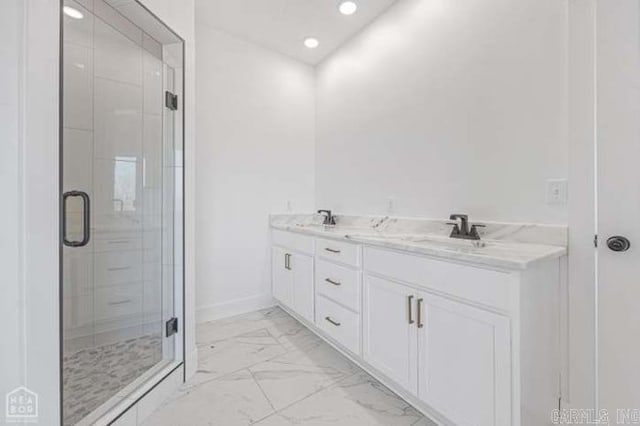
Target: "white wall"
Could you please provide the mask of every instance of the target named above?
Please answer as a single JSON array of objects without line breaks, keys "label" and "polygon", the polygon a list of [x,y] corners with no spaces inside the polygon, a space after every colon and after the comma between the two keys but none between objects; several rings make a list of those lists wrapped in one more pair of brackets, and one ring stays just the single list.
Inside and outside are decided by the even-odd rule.
[{"label": "white wall", "polygon": [[317,206],[345,213],[387,213],[388,198],[394,198],[393,214],[442,218],[453,212],[465,212],[478,219],[567,223],[567,206],[550,206],[545,204],[545,179],[567,177],[566,38],[567,2],[555,0],[401,0],[361,33],[320,64],[317,70],[317,119],[316,184]]},{"label": "white wall", "polygon": [[[21,81],[20,77],[23,5],[21,0],[11,0],[3,3],[2,15],[0,13],[0,38],[4,44],[0,52],[0,92],[4,94],[0,99],[0,177],[0,190],[6,203],[4,208],[0,210],[1,224],[18,224],[21,211],[19,204],[20,154],[21,149],[19,123],[21,99]],[[0,353],[0,397],[24,383],[24,368],[23,355],[24,349],[22,312],[23,308],[22,283],[20,269],[20,253],[21,235],[19,226],[4,226],[0,227],[0,256],[3,274],[2,295],[0,299],[0,310],[3,314],[5,324],[4,329],[7,344],[3,344]],[[4,413],[0,419],[4,420]]]},{"label": "white wall", "polygon": [[268,244],[268,213],[287,210],[288,203],[295,211],[310,211],[314,206],[314,73],[312,68],[279,54],[232,37],[197,22],[198,57],[196,62],[198,95],[197,100],[198,142],[196,187],[197,195],[197,247],[196,252],[198,321],[206,320],[250,310],[270,304],[270,262]]},{"label": "white wall", "polygon": [[[40,425],[54,425],[59,417],[58,248],[58,32],[59,25],[58,3],[45,0],[10,1],[3,2],[0,23],[3,45],[0,51],[0,88],[4,95],[0,103],[0,183],[5,207],[0,215],[3,228],[0,239],[0,257],[3,274],[0,310],[6,323],[6,338],[0,351],[0,398],[4,398],[6,392],[18,386],[26,386],[39,395],[39,411]],[[0,422],[5,420],[2,412]]]}]

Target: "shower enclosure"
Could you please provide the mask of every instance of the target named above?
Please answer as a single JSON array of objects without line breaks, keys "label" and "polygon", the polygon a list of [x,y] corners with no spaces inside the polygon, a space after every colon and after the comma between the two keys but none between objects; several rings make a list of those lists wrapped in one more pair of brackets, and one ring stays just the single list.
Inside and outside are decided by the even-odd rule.
[{"label": "shower enclosure", "polygon": [[182,318],[183,272],[183,41],[135,0],[64,0],[61,6],[62,39],[61,172],[61,228],[62,420],[64,425],[91,424],[124,401],[132,398],[133,393],[179,365],[183,356]]}]

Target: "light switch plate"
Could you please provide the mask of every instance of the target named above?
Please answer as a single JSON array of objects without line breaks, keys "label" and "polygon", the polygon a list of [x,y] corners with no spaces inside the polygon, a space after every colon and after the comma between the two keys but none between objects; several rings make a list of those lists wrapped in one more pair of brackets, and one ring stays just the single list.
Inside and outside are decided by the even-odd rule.
[{"label": "light switch plate", "polygon": [[557,205],[566,204],[568,196],[567,191],[567,179],[547,179],[546,184],[546,203],[550,205]]}]

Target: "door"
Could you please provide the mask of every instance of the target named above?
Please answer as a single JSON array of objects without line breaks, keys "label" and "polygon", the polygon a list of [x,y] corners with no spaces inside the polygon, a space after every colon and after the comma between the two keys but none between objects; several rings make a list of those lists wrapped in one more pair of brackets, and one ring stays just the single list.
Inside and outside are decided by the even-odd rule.
[{"label": "door", "polygon": [[[640,279],[640,172],[638,166],[640,155],[640,3],[636,0],[596,1],[596,28],[597,144],[597,184],[598,232],[600,243],[597,250],[598,266],[598,354],[599,406],[609,410],[609,418],[616,421],[617,409],[640,409]],[[626,248],[625,241],[630,241],[630,247]]]},{"label": "door", "polygon": [[386,279],[365,275],[364,284],[363,317],[363,356],[366,361],[388,377],[400,384],[408,390],[415,393],[417,389],[417,327],[415,306],[417,293],[415,289]]},{"label": "door", "polygon": [[418,394],[420,399],[460,426],[511,426],[511,372],[510,325],[508,318],[461,303],[430,294],[419,294],[417,301],[417,312],[419,372]]},{"label": "door", "polygon": [[[134,23],[125,20],[105,3],[93,11],[83,8],[78,2],[66,1],[63,11],[62,86],[62,250],[62,338],[63,424],[75,424],[89,416],[98,416],[113,407],[118,396],[127,397],[153,375],[146,372],[168,366],[178,359],[177,348],[181,348],[181,323],[174,318],[182,300],[182,175],[181,102],[169,106],[165,101],[165,92],[181,91],[181,63],[173,60],[183,46],[176,37],[168,34],[162,40],[174,42],[170,56],[168,46],[155,41]],[[153,18],[140,8],[133,15],[140,17]],[[152,28],[160,35],[164,28],[159,24]],[[91,383],[93,392],[86,392],[86,383]]]},{"label": "door", "polygon": [[272,289],[273,297],[288,307],[293,309],[292,276],[290,270],[290,254],[282,248],[276,247],[272,247],[272,272],[273,276],[272,283]]},{"label": "door", "polygon": [[290,267],[292,275],[293,308],[295,312],[308,321],[313,323],[314,313],[313,269],[313,257],[300,254],[292,254],[290,262]]}]

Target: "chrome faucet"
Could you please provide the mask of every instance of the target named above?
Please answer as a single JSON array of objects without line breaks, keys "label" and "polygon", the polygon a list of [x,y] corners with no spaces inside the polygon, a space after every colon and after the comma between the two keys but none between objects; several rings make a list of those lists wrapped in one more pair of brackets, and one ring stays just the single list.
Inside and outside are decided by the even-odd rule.
[{"label": "chrome faucet", "polygon": [[450,237],[451,238],[474,240],[480,240],[480,236],[477,228],[481,227],[485,227],[485,225],[477,224],[472,224],[470,228],[469,227],[468,215],[462,214],[450,214],[450,220],[458,220],[461,222],[447,223],[454,226],[451,232]]},{"label": "chrome faucet", "polygon": [[333,216],[331,210],[318,210],[317,213],[321,214],[324,216],[324,220],[323,224],[326,225],[336,225],[335,218],[334,214]]}]

